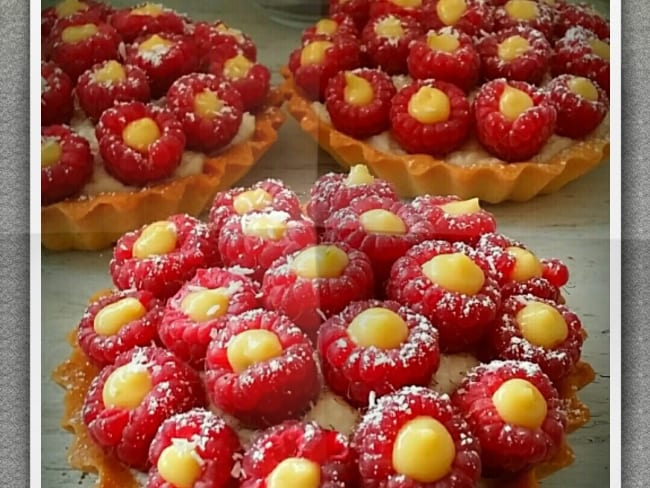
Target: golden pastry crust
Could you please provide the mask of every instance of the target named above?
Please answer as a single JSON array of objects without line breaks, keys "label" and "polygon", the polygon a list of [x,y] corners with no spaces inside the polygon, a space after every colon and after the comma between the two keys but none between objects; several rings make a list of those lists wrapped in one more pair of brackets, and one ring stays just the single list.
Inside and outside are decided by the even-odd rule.
[{"label": "golden pastry crust", "polygon": [[216,157],[206,159],[202,173],[143,188],[136,192],[103,194],[82,199],[72,199],[41,207],[41,240],[44,248],[60,251],[74,249],[83,250],[97,250],[109,247],[124,233],[156,220],[160,220],[177,213],[186,213],[196,216],[208,206],[217,192],[230,187],[245,175],[277,139],[277,130],[285,120],[280,108],[284,99],[279,89],[271,89],[266,106],[256,116],[255,132],[249,140],[235,145]]},{"label": "golden pastry crust", "polygon": [[378,177],[393,182],[401,197],[412,197],[423,194],[456,195],[464,199],[475,197],[490,203],[498,203],[504,201],[528,201],[537,195],[555,192],[565,185],[588,172],[609,156],[609,138],[593,136],[583,141],[576,141],[569,147],[560,151],[545,162],[523,162],[513,163],[477,162],[470,166],[451,164],[428,155],[390,154],[382,152],[368,144],[335,130],[330,124],[323,122],[313,108],[312,103],[299,93],[287,68],[281,72],[285,78],[282,90],[288,101],[287,109],[309,135],[340,164],[346,168],[359,163],[366,163]]}]

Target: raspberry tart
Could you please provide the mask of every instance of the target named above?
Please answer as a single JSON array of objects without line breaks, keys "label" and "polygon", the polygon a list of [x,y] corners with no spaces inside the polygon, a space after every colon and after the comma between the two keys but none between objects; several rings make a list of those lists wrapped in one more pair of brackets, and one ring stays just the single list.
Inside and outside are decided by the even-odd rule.
[{"label": "raspberry tart", "polygon": [[[317,74],[315,68],[298,70],[298,59],[305,46],[294,51],[283,74],[286,80],[283,87],[289,111],[317,143],[344,167],[366,163],[376,175],[394,183],[401,197],[424,195],[456,195],[464,199],[477,197],[492,204],[507,200],[524,201],[556,190],[584,174],[609,156],[609,115],[601,117],[599,87],[607,94],[609,87],[608,22],[593,10],[581,7],[576,10],[562,2],[547,2],[528,0],[489,1],[459,0],[383,0],[372,3],[330,1],[330,15],[346,13],[355,19],[360,36],[319,37],[320,47],[309,48],[317,59],[327,60],[326,50],[345,44],[349,57],[341,51],[336,60],[323,61]],[[500,109],[484,110],[485,95],[492,80],[501,80],[510,86],[525,81],[545,98],[563,82],[553,80],[564,73],[589,79],[596,87],[582,94],[599,106],[596,111],[581,107],[577,116],[589,123],[580,131],[555,130],[559,113],[575,112],[576,99],[555,97],[555,102],[540,112],[538,102],[520,105],[515,100]],[[397,95],[390,100],[390,123],[387,127],[367,89],[363,90],[368,104],[354,107],[341,103],[342,80],[353,69],[373,68],[391,77]],[[412,95],[424,85],[443,91],[446,97],[421,94],[416,100],[427,115],[413,116],[407,109]],[[303,32],[303,38],[314,39],[313,30]],[[345,89],[364,82],[347,80]],[[518,106],[524,118],[514,124]],[[510,122],[494,122],[500,113]],[[354,60],[354,43],[362,54]],[[494,104],[500,95],[494,92],[489,97]],[[576,26],[567,27],[576,18]]]},{"label": "raspberry tart", "polygon": [[[90,144],[92,177],[80,169],[70,176],[69,181],[82,182],[53,198],[44,196],[41,211],[43,247],[55,250],[83,249],[94,250],[110,247],[124,233],[177,213],[197,215],[209,205],[217,191],[227,189],[240,179],[276,140],[277,131],[284,118],[278,109],[283,101],[280,91],[270,86],[268,70],[260,63],[242,67],[241,61],[230,62],[240,49],[253,64],[256,59],[256,48],[251,38],[218,20],[195,24],[191,19],[157,3],[146,3],[117,10],[96,0],[64,0],[42,12],[41,127],[66,123]],[[124,128],[119,121],[132,113],[121,105],[146,104],[146,117],[157,122],[142,125],[136,132],[134,148],[124,143]],[[221,53],[226,64],[233,64],[235,76],[218,83],[184,82],[178,86],[183,77],[203,80],[216,53]],[[172,114],[162,123],[157,113]],[[145,118],[141,109],[136,109],[140,118]]]},{"label": "raspberry tart", "polygon": [[[117,246],[112,270],[122,291],[109,291],[95,297],[71,339],[73,354],[55,371],[55,380],[66,388],[65,426],[76,434],[68,456],[72,467],[99,473],[98,487],[197,486],[205,485],[239,488],[430,486],[535,488],[540,479],[569,465],[573,459],[567,435],[589,421],[589,410],[578,398],[576,392],[594,379],[594,372],[581,356],[586,334],[579,317],[565,304],[561,289],[568,281],[568,270],[560,260],[538,258],[522,243],[498,233],[493,217],[476,204],[453,196],[420,201],[420,210],[404,211],[403,202],[382,199],[377,193],[395,189],[389,182],[367,178],[367,169],[359,165],[349,177],[353,187],[338,175],[324,175],[313,187],[312,195],[322,195],[324,186],[333,186],[334,207],[322,207],[326,222],[374,203],[411,223],[411,213],[448,232],[414,245],[391,239],[382,244],[383,254],[397,256],[385,291],[376,285],[370,255],[320,231],[317,242],[295,252],[286,248],[263,274],[261,287],[242,266],[220,267],[213,227],[180,215],[175,225],[195,230],[172,247],[168,242],[169,220],[141,233],[127,234]],[[276,212],[274,205],[285,205],[296,197],[281,181],[267,180],[252,187],[224,193],[214,203],[226,207],[222,228],[249,216]],[[134,247],[157,253],[130,259]],[[538,297],[542,281],[554,294]],[[146,232],[147,244],[132,244]],[[133,470],[148,470],[147,481]],[[290,219],[310,221],[299,213]],[[163,240],[154,239],[158,226]],[[274,249],[270,242],[260,249]]]}]

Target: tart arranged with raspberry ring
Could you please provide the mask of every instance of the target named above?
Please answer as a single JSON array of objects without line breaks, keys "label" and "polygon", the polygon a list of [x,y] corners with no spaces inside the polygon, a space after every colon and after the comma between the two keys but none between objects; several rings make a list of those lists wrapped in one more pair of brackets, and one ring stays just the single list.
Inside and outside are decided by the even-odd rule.
[{"label": "tart arranged with raspberry ring", "polygon": [[391,75],[406,72],[406,60],[409,50],[410,43],[422,35],[422,27],[418,21],[409,16],[390,14],[386,14],[371,18],[361,33],[361,42],[365,49],[365,54],[368,58],[370,66],[380,67],[387,73]]},{"label": "tart arranged with raspberry ring", "polygon": [[480,341],[497,314],[501,301],[500,288],[486,258],[464,243],[450,243],[446,241],[427,241],[413,247],[394,263],[386,288],[388,297],[427,317],[439,331],[441,349],[446,352],[454,352],[470,349]]},{"label": "tart arranged with raspberry ring", "polygon": [[330,318],[322,324],[318,334],[318,351],[320,355],[323,375],[327,385],[332,391],[345,397],[354,405],[367,407],[371,394],[379,397],[407,385],[428,385],[439,364],[440,356],[437,331],[426,318],[395,302],[389,301],[369,300],[351,303],[340,313]]},{"label": "tart arranged with raspberry ring", "polygon": [[550,300],[546,300],[530,295],[514,295],[504,301],[501,311],[490,332],[490,344],[498,359],[528,361],[537,364],[548,377],[556,384],[570,372],[579,358],[585,335],[580,319],[565,306]]},{"label": "tart arranged with raspberry ring", "polygon": [[207,410],[198,408],[174,415],[163,422],[151,444],[149,451],[149,461],[152,467],[148,474],[147,488],[186,487],[200,486],[204,484],[214,488],[227,488],[233,485],[235,467],[241,448],[236,432],[220,417]]},{"label": "tart arranged with raspberry ring", "polygon": [[387,486],[449,486],[468,488],[476,486],[481,474],[481,448],[477,439],[459,413],[452,405],[448,396],[439,394],[429,388],[410,386],[382,397],[370,407],[353,434],[352,446],[357,454],[362,487]]},{"label": "tart arranged with raspberry ring", "polygon": [[321,388],[313,349],[307,336],[285,316],[276,312],[257,309],[229,318],[225,327],[218,331],[208,347],[205,369],[205,384],[211,401],[223,412],[233,416],[247,425],[259,427],[276,424],[288,419],[297,418],[306,412],[311,402],[317,398]]},{"label": "tart arranged with raspberry ring", "polygon": [[90,385],[83,407],[83,419],[93,439],[106,450],[114,454],[122,463],[139,470],[146,470],[149,466],[148,455],[149,447],[160,425],[171,415],[205,405],[205,393],[198,373],[168,351],[157,347],[133,348],[118,356],[114,364],[104,368]]},{"label": "tart arranged with raspberry ring", "polygon": [[310,487],[315,488],[333,486],[344,488],[353,488],[357,486],[357,473],[354,453],[349,444],[347,436],[333,430],[324,428],[312,422],[287,421],[262,432],[245,452],[242,462],[243,475],[240,488],[283,488],[291,486]]},{"label": "tart arranged with raspberry ring", "polygon": [[193,277],[197,269],[214,267],[220,265],[220,257],[217,250],[217,234],[210,226],[188,215],[174,215],[163,221],[159,221],[145,226],[138,230],[125,234],[116,244],[110,264],[110,273],[116,286],[120,289],[148,290],[161,299],[165,299],[175,294],[186,281]]},{"label": "tart arranged with raspberry ring", "polygon": [[158,327],[163,314],[163,302],[147,291],[126,290],[112,293],[99,299],[91,304],[86,310],[78,326],[77,339],[80,347],[93,363],[100,367],[113,364],[118,356],[136,347],[143,347],[152,345],[158,342]]},{"label": "tart arranged with raspberry ring", "polygon": [[205,358],[207,347],[214,333],[224,327],[229,317],[258,308],[258,298],[259,286],[248,277],[219,268],[200,268],[192,278],[184,284],[176,294],[168,300],[158,328],[160,340],[166,347],[180,358],[198,369],[202,368]]},{"label": "tart arranged with raspberry ring", "polygon": [[566,412],[562,409],[557,391],[549,379],[536,364],[523,361],[494,361],[488,364],[477,366],[466,377],[452,397],[452,401],[462,414],[481,444],[481,458],[484,469],[497,475],[506,472],[518,472],[534,464],[550,459],[560,448],[565,436],[566,424]]},{"label": "tart arranged with raspberry ring", "polygon": [[75,195],[91,177],[93,170],[92,156],[88,142],[82,137],[72,131],[69,127],[60,124],[41,128],[41,204],[48,204],[60,201]]},{"label": "tart arranged with raspberry ring", "polygon": [[72,83],[67,74],[52,62],[41,61],[41,126],[47,126],[57,124],[66,124],[70,121],[73,111]]},{"label": "tart arranged with raspberry ring", "polygon": [[495,32],[517,26],[529,27],[541,32],[549,41],[553,39],[553,8],[541,1],[531,0],[508,0],[504,5],[500,6],[495,9]]},{"label": "tart arranged with raspberry ring", "polygon": [[150,35],[159,33],[174,34],[183,34],[185,29],[185,20],[174,11],[156,3],[145,3],[140,5],[119,10],[112,14],[109,19],[111,24],[117,31],[125,42],[130,43],[143,34]]},{"label": "tart arranged with raspberry ring", "polygon": [[240,53],[236,53],[232,55],[223,55],[217,54],[212,56],[208,69],[209,73],[225,78],[240,95],[242,100],[244,110],[248,112],[254,112],[262,105],[268,94],[271,74],[268,68],[261,64],[257,63]]}]

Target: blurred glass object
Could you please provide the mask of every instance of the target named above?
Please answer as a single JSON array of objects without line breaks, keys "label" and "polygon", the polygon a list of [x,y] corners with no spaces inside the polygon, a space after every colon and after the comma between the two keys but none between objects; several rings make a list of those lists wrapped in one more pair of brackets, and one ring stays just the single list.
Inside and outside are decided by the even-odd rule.
[{"label": "blurred glass object", "polygon": [[252,0],[260,8],[275,22],[292,27],[299,28],[303,28],[315,22],[320,18],[326,16],[328,11],[328,0]]}]

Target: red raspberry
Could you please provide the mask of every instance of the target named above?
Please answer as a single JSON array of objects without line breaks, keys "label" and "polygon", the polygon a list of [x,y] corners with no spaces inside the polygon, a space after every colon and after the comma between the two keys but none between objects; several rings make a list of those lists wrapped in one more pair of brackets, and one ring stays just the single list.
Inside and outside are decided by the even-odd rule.
[{"label": "red raspberry", "polygon": [[554,258],[550,259],[540,259],[543,267],[543,275],[550,283],[559,288],[560,287],[565,286],[569,279],[569,270],[565,263],[558,259]]},{"label": "red raspberry", "polygon": [[458,213],[454,211],[445,210],[445,205],[455,202],[461,202],[460,198],[456,196],[438,196],[425,195],[414,198],[412,206],[418,214],[431,223],[433,227],[434,238],[451,242],[461,241],[471,245],[476,243],[483,234],[496,231],[496,221],[493,214],[483,209],[476,203],[478,208],[470,213]]},{"label": "red raspberry", "polygon": [[482,0],[465,0],[465,10],[459,18],[445,18],[443,3],[439,0],[433,0],[426,3],[426,14],[422,22],[426,29],[440,29],[446,27],[452,27],[472,37],[478,37],[487,32],[492,32],[494,25],[494,15],[493,8],[486,2]]},{"label": "red raspberry", "polygon": [[422,27],[418,21],[411,17],[392,14],[386,14],[371,19],[362,31],[361,38],[371,65],[378,67],[388,74],[400,74],[408,72],[406,60],[409,50],[410,43],[422,35]]},{"label": "red raspberry", "polygon": [[[63,19],[55,24],[50,39],[50,59],[55,63],[75,82],[82,73],[96,64],[111,59],[118,59],[118,46],[120,42],[120,37],[113,27],[104,23],[89,22],[82,18]],[[76,37],[75,30],[81,37]]]},{"label": "red raspberry", "polygon": [[[471,107],[463,91],[454,85],[442,81],[430,80],[417,80],[399,91],[393,99],[390,116],[392,129],[392,133],[401,146],[411,153],[423,153],[441,157],[458,148],[468,137],[471,127]],[[443,92],[448,99],[449,107],[447,118],[429,123],[422,122],[411,115],[410,104],[412,97],[421,95],[432,88]],[[423,102],[427,102],[426,95]]]},{"label": "red raspberry", "polygon": [[499,31],[517,26],[528,27],[539,31],[549,40],[553,40],[553,8],[543,2],[538,1],[528,0],[524,3],[534,8],[534,16],[532,19],[527,17],[523,18],[517,16],[517,14],[511,15],[510,10],[516,10],[512,7],[522,0],[510,0],[502,6],[497,7],[494,11],[495,19],[494,30]]},{"label": "red raspberry", "polygon": [[[351,303],[341,313],[330,318],[322,324],[318,336],[318,350],[320,354],[323,375],[327,384],[332,391],[345,397],[354,404],[361,407],[366,407],[373,392],[379,397],[408,385],[428,385],[439,364],[440,356],[437,331],[426,318],[395,302],[389,301],[371,300]],[[408,335],[399,346],[387,349],[374,346],[365,347],[355,343],[348,333],[348,327],[355,318],[370,308],[386,309],[397,314],[408,326]]]},{"label": "red raspberry", "polygon": [[[448,27],[435,31],[429,31],[424,38],[411,42],[407,61],[409,74],[416,79],[435,79],[452,83],[467,92],[474,88],[478,80],[480,72],[480,58],[473,44],[471,37],[453,28]],[[429,45],[428,39],[433,39],[437,36],[452,36],[457,39],[459,44],[457,48],[451,52],[443,51]]]},{"label": "red raspberry", "polygon": [[[483,85],[474,100],[474,112],[478,139],[489,152],[508,162],[525,161],[539,152],[554,132],[556,120],[556,112],[548,97],[547,93],[527,83],[515,81],[509,82],[504,79],[497,79]],[[532,100],[533,106],[521,113],[512,121],[500,112],[500,99],[507,86],[525,92]]]},{"label": "red raspberry", "polygon": [[[498,358],[526,361],[538,364],[542,370],[552,381],[557,382],[569,374],[579,359],[585,335],[581,322],[577,315],[564,306],[549,300],[544,300],[532,295],[514,295],[505,300],[501,310],[489,334],[489,341]],[[518,321],[517,315],[525,306],[532,302],[542,303],[551,307],[560,313],[567,326],[567,336],[563,341],[550,347],[545,347],[531,342],[525,338]]]},{"label": "red raspberry", "polygon": [[100,2],[92,0],[86,0],[82,1],[60,1],[54,6],[41,11],[41,38],[43,39],[49,36],[52,29],[59,19],[76,20],[93,23],[103,22],[111,11],[111,7]]},{"label": "red raspberry", "polygon": [[[222,148],[231,142],[237,133],[241,124],[244,108],[240,94],[234,89],[231,84],[212,74],[194,73],[179,77],[171,86],[167,94],[167,104],[181,122],[187,139],[188,147],[199,151],[212,152]],[[217,108],[214,112],[210,107],[204,108],[205,114],[197,113],[197,96],[208,93],[216,97],[215,102]]]},{"label": "red raspberry", "polygon": [[[109,20],[111,24],[119,33],[126,43],[130,43],[140,36],[148,36],[156,33],[175,34],[183,34],[185,30],[185,21],[175,11],[158,4],[145,4],[138,6],[125,8],[117,11],[111,15]],[[151,10],[146,10],[148,6]]]},{"label": "red raspberry", "polygon": [[110,273],[117,289],[131,289],[146,290],[163,299],[170,297],[176,293],[184,283],[192,277],[198,269],[219,266],[220,260],[217,250],[217,233],[206,224],[188,215],[173,215],[166,220],[172,224],[176,234],[176,243],[174,249],[167,253],[151,254],[145,257],[137,257],[138,252],[146,254],[146,250],[134,251],[134,245],[137,246],[138,240],[148,226],[125,234],[117,241],[110,264]]},{"label": "red raspberry", "polygon": [[600,40],[594,33],[581,27],[573,27],[568,30],[564,37],[558,40],[555,45],[555,52],[551,59],[551,69],[554,76],[566,73],[586,77],[594,81],[609,94],[610,80],[609,42]]},{"label": "red raspberry", "polygon": [[[341,72],[330,79],[326,92],[326,107],[335,128],[344,133],[358,139],[363,139],[387,130],[390,126],[389,112],[392,98],[396,92],[395,88],[390,77],[383,70],[362,68],[351,71]],[[346,98],[346,92],[348,84],[348,79],[354,80],[355,77],[361,78],[370,84],[372,91],[372,100],[361,104],[349,102]]]},{"label": "red raspberry", "polygon": [[[511,81],[517,80],[537,84],[541,83],[549,68],[549,61],[552,53],[552,49],[550,44],[541,32],[526,26],[515,26],[484,37],[476,46],[481,58],[483,77],[489,80],[499,78],[505,78]],[[499,53],[501,44],[511,38],[524,38],[528,43],[528,48],[523,52],[518,52],[514,59],[504,60]]]},{"label": "red raspberry", "polygon": [[368,24],[373,23],[378,17],[393,16],[400,17],[398,18],[408,17],[418,22],[418,24],[424,24],[429,13],[427,8],[431,2],[428,0],[417,2],[420,5],[408,6],[403,5],[396,1],[390,0],[376,0],[371,3],[370,8]]},{"label": "red raspberry", "polygon": [[[285,314],[314,340],[320,324],[330,316],[343,310],[350,301],[367,299],[372,296],[374,287],[373,274],[370,260],[364,253],[352,249],[341,243],[332,244],[322,243],[322,246],[332,246],[346,252],[348,263],[338,276],[320,277],[315,278],[299,276],[294,268],[295,260],[304,250],[298,251],[289,256],[280,257],[265,273],[262,286],[262,300],[265,307]],[[330,270],[320,270],[321,274],[328,275]],[[318,268],[318,260],[314,266]]]},{"label": "red raspberry", "polygon": [[197,456],[200,461],[200,472],[194,482],[193,486],[203,486],[213,488],[228,488],[234,485],[233,474],[241,448],[236,432],[224,422],[222,418],[205,409],[194,409],[187,412],[176,414],[163,422],[152,442],[149,451],[149,461],[152,466],[146,488],[168,488],[175,486],[159,472],[158,465],[161,459],[165,462],[165,450],[174,445],[192,450],[193,455]]},{"label": "red raspberry", "polygon": [[358,32],[353,19],[349,15],[342,13],[332,14],[329,18],[320,19],[317,23],[305,29],[302,34],[301,41],[303,44],[315,40],[331,40],[338,37],[349,37],[354,38],[358,37]]},{"label": "red raspberry", "polygon": [[57,124],[65,124],[69,122],[73,111],[72,83],[69,77],[56,64],[49,62],[41,61],[41,126]]},{"label": "red raspberry", "polygon": [[[549,93],[549,97],[557,112],[556,134],[577,139],[585,137],[598,127],[608,113],[609,102],[606,93],[596,83],[591,83],[597,98],[593,101],[571,90],[571,84],[575,82],[581,83],[580,77],[566,74],[553,79],[546,88]],[[583,80],[582,83],[586,82],[589,86],[589,80]]]},{"label": "red raspberry", "polygon": [[[157,342],[158,336],[157,330],[163,313],[163,303],[148,291],[127,290],[114,292],[97,300],[87,307],[78,327],[77,339],[80,347],[92,362],[100,367],[114,363],[118,355],[130,350],[137,346],[148,346]],[[120,325],[119,329],[113,332],[102,327],[107,322],[106,313],[110,313],[110,306],[114,307],[116,303],[126,304],[129,300],[142,309],[139,314],[130,316],[128,321]]]},{"label": "red raspberry", "polygon": [[[385,200],[397,201],[398,197],[393,187],[389,182],[373,177],[369,179],[367,183],[359,184],[350,182],[353,176],[337,173],[329,173],[318,178],[310,190],[310,199],[307,205],[307,213],[313,219],[317,226],[321,226],[328,217],[333,213],[348,206],[354,199],[375,196]],[[368,169],[357,164],[360,171]],[[351,175],[356,170],[352,169]]]},{"label": "red raspberry", "polygon": [[126,46],[126,63],[138,66],[147,73],[153,98],[158,98],[164,95],[173,82],[182,76],[195,71],[198,67],[198,55],[197,48],[191,37],[165,33],[160,33],[145,38],[141,38],[132,44]]},{"label": "red raspberry", "polygon": [[41,205],[48,205],[57,202],[74,195],[83,188],[90,179],[93,172],[93,159],[88,141],[74,132],[67,126],[56,125],[41,128]]},{"label": "red raspberry", "polygon": [[[481,443],[481,458],[485,474],[500,474],[519,471],[549,459],[557,452],[564,438],[567,419],[556,390],[548,378],[536,364],[520,361],[494,361],[486,365],[480,365],[470,371],[452,397],[452,402],[462,413]],[[522,379],[532,384],[546,400],[547,412],[541,427],[533,428],[512,424],[503,420],[494,404],[493,395],[505,382],[513,379]]]},{"label": "red raspberry", "polygon": [[[118,102],[129,102],[133,101],[148,102],[150,98],[150,91],[146,73],[136,66],[127,65],[122,67],[117,61],[111,60],[94,66],[79,77],[76,88],[76,93],[80,106],[93,121],[97,121],[103,112]],[[113,68],[117,70],[123,70],[124,78],[114,80],[102,78],[102,70]]]},{"label": "red raspberry", "polygon": [[[157,347],[136,348],[118,356],[114,364],[106,367],[92,381],[83,405],[82,416],[92,438],[106,451],[116,456],[122,463],[139,470],[146,470],[148,466],[148,450],[159,426],[172,415],[205,405],[205,395],[199,374],[170,352]],[[120,389],[122,382],[120,377],[111,379],[115,384],[104,391],[107,381],[119,367],[123,375],[148,373],[151,388],[135,407],[131,407],[121,403],[124,399],[119,398]],[[104,398],[106,394],[119,397],[110,401],[115,403],[106,406]]]},{"label": "red raspberry", "polygon": [[258,182],[249,188],[234,188],[217,194],[212,204],[209,215],[209,219],[212,226],[219,231],[227,219],[234,215],[241,215],[254,211],[263,211],[274,210],[286,212],[293,218],[297,218],[301,216],[300,202],[297,195],[281,181],[276,179],[267,179]]},{"label": "red raspberry", "polygon": [[[360,48],[356,42],[344,37],[340,37],[331,41],[315,41],[308,43],[292,52],[289,61],[289,68],[293,75],[297,86],[304,92],[307,97],[313,100],[324,100],[326,87],[329,79],[341,71],[354,69],[360,66]],[[317,62],[311,58],[312,51],[318,51],[318,46],[325,47],[323,61]],[[329,47],[323,43],[330,43]]]},{"label": "red raspberry", "polygon": [[208,67],[208,61],[215,55],[233,55],[241,52],[245,57],[253,62],[257,60],[257,52],[256,45],[250,37],[239,30],[231,28],[221,21],[217,21],[213,23],[197,22],[194,26],[194,30],[193,34],[201,60],[200,66],[204,67]]},{"label": "red raspberry", "polygon": [[[384,200],[376,196],[371,196],[364,198],[359,198],[351,202],[349,206],[333,213],[324,223],[323,239],[330,242],[343,243],[366,254],[372,263],[376,283],[380,286],[390,273],[391,267],[396,260],[403,255],[413,246],[434,237],[434,230],[430,222],[422,217],[411,205],[398,201]],[[366,222],[366,218],[378,212],[391,214],[397,226],[402,227],[392,230],[373,229],[373,222]]]},{"label": "red raspberry", "polygon": [[[478,343],[495,317],[501,301],[500,292],[494,273],[485,257],[464,243],[451,243],[444,241],[428,241],[413,247],[402,257],[394,263],[387,286],[388,298],[395,300],[426,316],[439,331],[441,350],[448,352],[466,351],[470,347]],[[482,271],[484,278],[483,284],[477,292],[471,295],[448,289],[434,282],[424,274],[422,266],[438,255],[460,253],[470,258]]]},{"label": "red raspberry", "polygon": [[[362,488],[381,487],[410,487],[414,488],[437,487],[470,488],[476,486],[481,475],[480,445],[467,424],[451,403],[447,395],[443,395],[424,387],[412,386],[402,388],[396,392],[384,396],[368,409],[353,435],[352,446],[357,453]],[[455,453],[448,472],[440,478],[432,482],[420,481],[405,474],[398,473],[393,463],[393,451],[399,449],[396,443],[401,430],[414,419],[423,417],[432,419],[440,423],[451,437],[455,449]],[[434,461],[438,453],[430,452],[430,460]]]},{"label": "red raspberry", "polygon": [[567,4],[557,11],[554,18],[554,35],[555,39],[559,39],[563,37],[570,28],[579,26],[596,33],[599,38],[603,40],[609,40],[610,34],[609,23],[589,4],[583,3],[581,4]]},{"label": "red raspberry", "polygon": [[242,215],[235,215],[226,220],[219,233],[219,251],[226,266],[237,266],[252,270],[251,278],[261,281],[265,271],[280,257],[294,252],[316,243],[318,239],[312,221],[304,217],[293,218],[288,212],[274,210],[252,212]]},{"label": "red raspberry", "polygon": [[241,54],[237,53],[231,56],[229,55],[213,55],[208,68],[208,72],[220,77],[225,78],[231,85],[241,96],[244,111],[253,112],[260,108],[266,100],[269,91],[271,74],[268,68],[247,58]]},{"label": "red raspberry", "polygon": [[240,488],[263,488],[268,486],[266,481],[280,463],[290,458],[298,458],[316,463],[320,468],[320,488],[352,488],[357,486],[357,473],[355,456],[345,435],[330,429],[325,429],[312,422],[288,421],[265,430],[259,435],[245,453],[242,464],[243,470],[243,477]]},{"label": "red raspberry", "polygon": [[[127,185],[143,186],[151,182],[165,178],[171,175],[180,163],[185,144],[185,137],[182,130],[182,126],[170,110],[138,102],[120,103],[104,111],[101,116],[95,130],[101,155],[107,171],[117,179]],[[159,136],[145,147],[124,139],[124,133],[131,123],[141,124],[145,122],[158,130]]]},{"label": "red raspberry", "polygon": [[[202,369],[208,345],[214,332],[224,327],[228,318],[258,307],[257,297],[259,285],[245,276],[219,268],[198,269],[193,278],[185,283],[175,295],[168,300],[158,330],[162,343],[177,356],[198,369]],[[207,310],[191,308],[192,295],[208,290],[219,290],[227,299],[223,308],[221,302],[215,297],[212,307]]]},{"label": "red raspberry", "polygon": [[[205,381],[210,398],[216,406],[250,426],[259,427],[276,424],[285,420],[298,417],[304,413],[318,396],[320,389],[317,366],[314,359],[314,352],[308,338],[287,317],[274,312],[257,309],[229,318],[224,328],[218,331],[207,350]],[[281,347],[280,355],[247,365],[244,369],[239,370],[231,363],[229,348],[240,334],[254,330],[262,330],[275,336]]]},{"label": "red raspberry", "polygon": [[371,4],[371,0],[329,0],[329,12],[330,16],[341,14],[350,16],[353,20],[358,30],[362,30],[368,19],[369,15],[369,11]]}]

